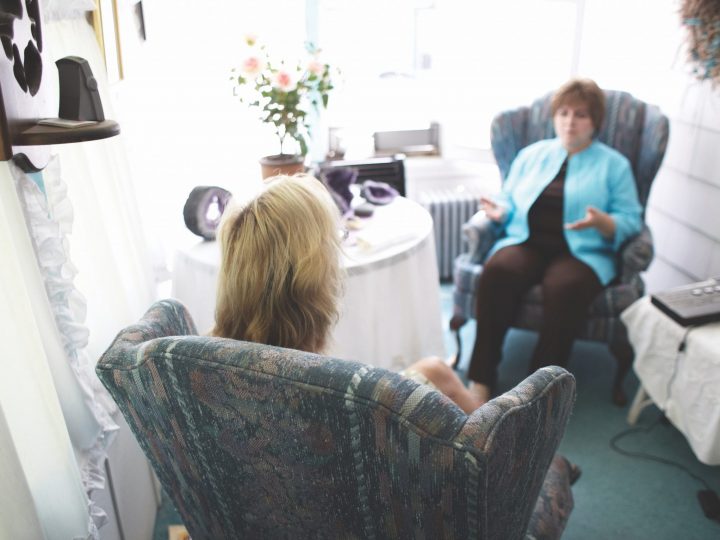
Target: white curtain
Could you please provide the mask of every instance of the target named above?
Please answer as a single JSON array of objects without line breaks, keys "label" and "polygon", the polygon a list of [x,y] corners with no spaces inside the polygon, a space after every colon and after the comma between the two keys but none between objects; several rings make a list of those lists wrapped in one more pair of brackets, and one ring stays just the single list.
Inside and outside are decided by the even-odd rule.
[{"label": "white curtain", "polygon": [[[116,429],[109,415],[116,409],[94,374],[93,366],[121,328],[137,320],[155,298],[155,284],[141,220],[137,210],[130,170],[122,136],[104,140],[53,147],[56,157],[43,174],[50,216],[60,226],[66,266],[77,269],[76,292],[63,299],[48,288],[68,361],[73,368],[77,383],[57,386],[61,402],[76,402],[78,393],[82,394],[86,409],[73,407],[74,414],[65,417],[79,463],[84,486],[88,492],[104,485],[103,465],[112,430]],[[106,119],[115,118],[101,54],[94,31],[84,17],[72,17],[48,21],[44,29],[52,61],[71,54],[87,59],[98,82]],[[98,527],[103,517],[101,510],[90,507]],[[37,246],[39,259],[43,260],[43,247]],[[35,190],[36,202],[42,202]],[[52,87],[53,81],[46,81]]]},{"label": "white curtain", "polygon": [[[87,501],[91,491],[104,485],[103,465],[115,426],[111,417],[114,407],[93,372],[94,363],[122,327],[138,319],[155,297],[155,285],[141,222],[138,214],[122,137],[54,147],[51,163],[42,173],[26,174],[11,163],[0,164],[0,248],[9,260],[1,265],[0,296],[4,305],[0,318],[4,347],[11,357],[0,381],[0,478],[12,472],[12,485],[0,486],[0,538],[97,538],[105,513]],[[43,32],[49,57],[44,60],[51,67],[44,72],[43,87],[57,89],[57,73],[52,63],[63,56],[73,55],[87,58],[98,82],[107,119],[114,116],[100,51],[94,32],[83,16],[88,0],[49,3]],[[20,537],[4,525],[12,521],[22,524]],[[48,93],[57,100],[56,90]]]},{"label": "white curtain", "polygon": [[[56,379],[51,366],[67,365],[57,329],[49,304],[33,245],[27,229],[9,163],[0,163],[0,252],[3,256],[0,272],[0,336],[3,354],[3,370],[0,379],[0,479],[0,538],[32,539],[37,538],[84,538],[95,531],[95,524],[88,519],[87,501],[63,413],[79,403],[84,410],[84,403],[68,393],[67,407],[61,407]],[[71,388],[75,383],[72,378],[68,381]]]},{"label": "white curtain", "polygon": [[[149,306],[155,295],[155,284],[142,221],[138,211],[122,132],[119,137],[77,144],[57,145],[52,150],[58,154],[63,179],[67,184],[68,196],[74,208],[75,222],[70,249],[70,258],[79,271],[76,281],[77,286],[87,298],[87,325],[90,331],[88,347],[89,356],[95,359],[102,353],[122,326],[136,320]],[[100,93],[106,118],[115,119],[111,91],[106,80],[104,62],[92,27],[82,17],[46,22],[45,35],[53,62],[62,57],[72,55],[81,56],[87,60],[99,85]],[[57,71],[51,69],[49,85],[57,87]]]},{"label": "white curtain", "polygon": [[[89,333],[85,324],[86,300],[74,286],[77,269],[70,261],[68,235],[73,227],[73,208],[59,172],[59,161],[56,155],[41,174],[27,175],[10,161],[8,165],[13,176],[37,263],[43,291],[36,291],[33,306],[38,323],[42,326],[40,336],[48,365],[52,375],[65,423],[76,458],[84,491],[89,496],[92,490],[104,488],[103,466],[108,446],[117,427],[110,416],[116,409],[92,371],[93,362],[88,358],[86,351]],[[89,527],[91,534],[96,535],[96,529],[105,523],[106,513],[90,502],[89,507],[90,516]]]}]

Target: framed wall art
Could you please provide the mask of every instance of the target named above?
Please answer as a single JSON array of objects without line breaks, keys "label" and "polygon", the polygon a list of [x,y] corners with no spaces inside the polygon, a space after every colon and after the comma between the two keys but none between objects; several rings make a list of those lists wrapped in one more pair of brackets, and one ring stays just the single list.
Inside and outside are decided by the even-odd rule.
[{"label": "framed wall art", "polygon": [[122,80],[124,76],[122,48],[118,20],[118,0],[95,0],[96,6],[95,10],[91,14],[93,26],[105,60],[108,80],[111,84]]}]

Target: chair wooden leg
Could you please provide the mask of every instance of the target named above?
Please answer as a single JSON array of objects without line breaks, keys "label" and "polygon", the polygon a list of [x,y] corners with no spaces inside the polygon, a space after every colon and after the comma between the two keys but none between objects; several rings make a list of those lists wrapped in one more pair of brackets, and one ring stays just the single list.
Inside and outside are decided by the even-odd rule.
[{"label": "chair wooden leg", "polygon": [[609,344],[609,349],[615,357],[618,363],[612,391],[612,400],[615,405],[624,407],[627,403],[627,398],[623,386],[624,380],[632,364],[634,356],[634,352],[627,338],[615,340]]},{"label": "chair wooden leg", "polygon": [[458,367],[460,362],[462,351],[462,345],[460,333],[460,329],[468,320],[461,316],[455,315],[450,319],[450,330],[454,332],[457,346],[457,351],[453,361],[450,365],[455,371]]}]

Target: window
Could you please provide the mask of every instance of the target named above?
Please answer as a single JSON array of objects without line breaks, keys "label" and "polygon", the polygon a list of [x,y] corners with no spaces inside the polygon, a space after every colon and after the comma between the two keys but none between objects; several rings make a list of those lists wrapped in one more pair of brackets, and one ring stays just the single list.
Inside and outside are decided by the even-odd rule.
[{"label": "window", "polygon": [[363,127],[370,131],[427,127],[432,120],[441,123],[444,149],[468,147],[480,149],[489,147],[489,127],[493,116],[501,110],[525,103],[553,89],[571,75],[576,39],[577,2],[570,0],[506,0],[493,2],[472,0],[406,0],[395,2],[372,0],[360,3],[349,0],[317,0],[318,42],[334,65],[341,66],[344,76],[343,89],[335,94],[329,115],[331,125]]}]

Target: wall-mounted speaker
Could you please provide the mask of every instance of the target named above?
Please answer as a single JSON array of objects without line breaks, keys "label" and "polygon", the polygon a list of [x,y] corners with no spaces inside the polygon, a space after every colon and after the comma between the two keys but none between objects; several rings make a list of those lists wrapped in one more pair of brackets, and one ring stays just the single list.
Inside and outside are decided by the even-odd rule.
[{"label": "wall-mounted speaker", "polygon": [[56,61],[59,75],[60,97],[59,118],[70,120],[84,121],[88,120],[99,121],[104,121],[105,119],[96,80],[87,61],[81,57],[69,56]]}]

